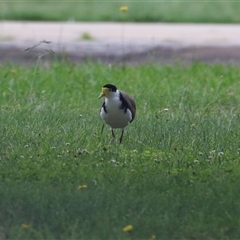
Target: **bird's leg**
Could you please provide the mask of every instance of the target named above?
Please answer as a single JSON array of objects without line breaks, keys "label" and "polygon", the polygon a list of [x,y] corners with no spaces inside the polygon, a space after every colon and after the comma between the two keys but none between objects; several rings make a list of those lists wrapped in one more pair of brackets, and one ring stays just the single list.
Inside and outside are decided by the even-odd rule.
[{"label": "bird's leg", "polygon": [[122,129],[122,131],[119,141],[120,139],[120,144],[121,144],[123,139],[124,129]]},{"label": "bird's leg", "polygon": [[105,125],[105,124],[102,125],[101,133],[101,135],[104,129]]},{"label": "bird's leg", "polygon": [[112,135],[112,140],[113,138],[114,140],[115,136],[113,129],[111,129]]},{"label": "bird's leg", "polygon": [[110,144],[114,141],[115,137],[115,135],[113,129],[111,128],[112,137],[109,143]]}]

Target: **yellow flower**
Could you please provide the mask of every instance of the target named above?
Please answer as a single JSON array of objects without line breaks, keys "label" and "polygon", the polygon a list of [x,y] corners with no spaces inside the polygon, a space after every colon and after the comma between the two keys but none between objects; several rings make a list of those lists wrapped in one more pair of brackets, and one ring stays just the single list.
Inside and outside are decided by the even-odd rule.
[{"label": "yellow flower", "polygon": [[29,229],[30,227],[30,225],[28,224],[23,223],[22,225],[21,223],[21,227],[24,229]]},{"label": "yellow flower", "polygon": [[128,225],[124,227],[123,230],[125,232],[130,232],[133,228],[133,226],[132,225]]},{"label": "yellow flower", "polygon": [[147,240],[155,240],[157,238],[155,237],[157,236],[153,235]]},{"label": "yellow flower", "polygon": [[16,69],[12,69],[10,72],[13,74],[16,74],[17,72],[17,70]]},{"label": "yellow flower", "polygon": [[128,6],[121,6],[119,10],[123,12],[129,11],[128,10]]},{"label": "yellow flower", "polygon": [[86,188],[87,188],[87,185],[83,184],[85,185],[80,185],[76,188],[79,190]]}]

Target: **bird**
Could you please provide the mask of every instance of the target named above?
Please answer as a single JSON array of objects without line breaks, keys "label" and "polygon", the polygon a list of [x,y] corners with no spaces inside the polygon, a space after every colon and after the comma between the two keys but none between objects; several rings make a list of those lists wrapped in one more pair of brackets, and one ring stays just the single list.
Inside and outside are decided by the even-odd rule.
[{"label": "bird", "polygon": [[[107,124],[111,127],[112,137],[114,140],[115,136],[113,128],[114,129],[122,129],[121,135],[119,141],[120,139],[120,143],[122,143],[124,131],[124,128],[135,119],[136,111],[136,106],[135,102],[131,96],[126,93],[122,91],[118,90],[116,86],[111,84],[107,84],[102,87],[102,91],[98,98],[99,99],[103,97],[105,97],[104,98],[101,109],[100,110],[100,116],[105,122]],[[102,134],[105,124],[103,124],[101,132]]]}]

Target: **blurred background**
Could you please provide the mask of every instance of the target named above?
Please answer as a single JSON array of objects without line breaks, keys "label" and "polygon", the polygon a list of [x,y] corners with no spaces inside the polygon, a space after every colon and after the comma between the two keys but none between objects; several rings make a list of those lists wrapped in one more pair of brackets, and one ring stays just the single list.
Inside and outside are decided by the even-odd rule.
[{"label": "blurred background", "polygon": [[[26,1],[0,1],[0,14],[1,20],[20,20],[43,21],[119,21],[142,22],[167,22],[190,23],[240,23],[240,2],[236,1],[220,1],[216,0],[208,1],[154,1],[98,1],[87,0],[89,1],[59,1],[43,0],[39,1],[31,0]],[[121,12],[117,11],[120,7],[125,5],[128,5],[129,10],[123,18]]]},{"label": "blurred background", "polygon": [[239,23],[240,19],[240,2],[234,1],[134,1],[57,1],[44,0],[39,1],[31,0],[27,1],[8,1],[0,2],[0,40],[1,62],[6,61],[29,62],[33,57],[41,55],[43,59],[48,60],[52,59],[50,52],[59,57],[66,56],[73,61],[81,61],[87,58],[93,58],[109,63],[123,61],[133,63],[147,61],[158,61],[166,63],[172,63],[177,59],[182,61],[225,62],[233,61],[239,63],[240,43],[239,39],[240,33]]}]

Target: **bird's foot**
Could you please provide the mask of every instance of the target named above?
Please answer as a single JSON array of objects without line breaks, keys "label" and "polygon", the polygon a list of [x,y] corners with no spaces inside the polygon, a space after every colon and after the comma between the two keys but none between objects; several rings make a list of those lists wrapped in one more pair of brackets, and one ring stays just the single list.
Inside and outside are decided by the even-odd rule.
[{"label": "bird's foot", "polygon": [[112,139],[115,139],[115,135],[113,129],[111,130],[112,134]]}]

